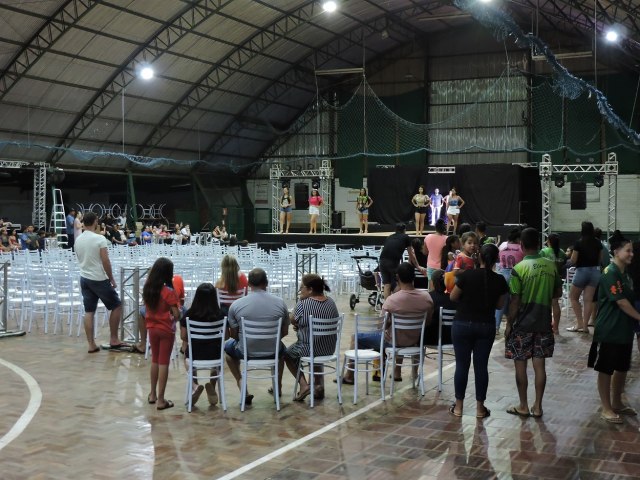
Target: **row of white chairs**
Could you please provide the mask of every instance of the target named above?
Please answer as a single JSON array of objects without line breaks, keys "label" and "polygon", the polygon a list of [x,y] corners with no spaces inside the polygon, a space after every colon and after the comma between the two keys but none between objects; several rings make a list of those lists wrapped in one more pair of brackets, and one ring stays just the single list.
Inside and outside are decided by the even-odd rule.
[{"label": "row of white chairs", "polygon": [[[394,395],[394,367],[411,368],[413,389],[417,385],[421,395],[425,396],[424,373],[424,364],[426,348],[436,349],[438,374],[438,391],[442,391],[443,358],[446,350],[451,350],[453,346],[442,342],[444,328],[451,328],[455,311],[441,308],[438,314],[439,341],[437,345],[425,345],[424,340],[426,315],[412,316],[392,315],[388,318],[355,316],[354,349],[347,350],[340,356],[341,333],[344,322],[344,314],[332,319],[321,319],[310,317],[309,326],[310,354],[301,358],[297,371],[293,394],[295,400],[302,374],[309,378],[310,392],[314,392],[316,375],[335,376],[338,402],[342,405],[342,381],[345,371],[353,371],[354,377],[353,404],[357,404],[358,394],[358,373],[365,373],[365,393],[369,395],[369,374],[377,368],[374,364],[375,359],[384,366],[380,379],[381,399],[386,401],[386,382],[390,375],[389,396]],[[241,317],[243,359],[241,368],[242,376],[240,399],[241,412],[245,410],[248,379],[271,379],[276,410],[280,411],[280,394],[278,382],[282,318],[266,323]],[[227,410],[224,388],[224,341],[227,323],[226,318],[215,322],[197,322],[187,318],[188,348],[191,353],[194,340],[220,343],[219,357],[215,359],[197,360],[191,355],[188,361],[185,401],[188,412],[192,411],[192,387],[194,380],[205,381],[217,380],[223,409]],[[320,336],[334,336],[336,341],[334,353],[318,357],[314,351],[315,339]],[[381,333],[380,350],[358,348],[358,333]],[[408,347],[396,346],[396,335],[398,331],[414,331],[420,334],[419,345]],[[272,341],[274,346],[268,358],[255,358],[260,352],[250,352],[248,346],[250,341],[257,340]],[[386,321],[391,323],[391,346],[385,348],[384,330]],[[254,375],[255,371],[268,371],[268,376]],[[310,407],[314,408],[314,394],[310,398]],[[206,369],[206,374],[197,373]]]}]

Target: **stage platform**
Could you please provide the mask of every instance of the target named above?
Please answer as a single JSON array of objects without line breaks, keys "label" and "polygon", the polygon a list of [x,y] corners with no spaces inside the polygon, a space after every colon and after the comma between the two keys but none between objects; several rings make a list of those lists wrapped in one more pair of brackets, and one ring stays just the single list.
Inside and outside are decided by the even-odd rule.
[{"label": "stage platform", "polygon": [[[326,245],[335,245],[339,248],[356,248],[364,246],[377,246],[382,247],[386,238],[394,232],[390,231],[381,231],[364,234],[354,233],[308,234],[309,233],[291,233],[287,234],[271,233],[257,233],[256,238],[259,247],[268,250],[274,250],[282,247],[288,244],[296,244],[303,247],[321,248]],[[414,237],[411,232],[407,232],[409,236]],[[432,232],[428,231],[424,235]]]}]

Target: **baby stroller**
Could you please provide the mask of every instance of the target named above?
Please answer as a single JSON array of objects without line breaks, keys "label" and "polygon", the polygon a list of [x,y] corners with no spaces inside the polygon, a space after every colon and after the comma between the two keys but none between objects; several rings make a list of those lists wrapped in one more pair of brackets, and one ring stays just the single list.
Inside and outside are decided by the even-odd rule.
[{"label": "baby stroller", "polygon": [[351,310],[354,310],[357,303],[359,303],[359,297],[363,290],[371,291],[368,297],[368,302],[376,311],[380,311],[383,303],[383,297],[382,284],[379,269],[379,262],[377,258],[367,255],[365,256],[355,256],[351,257],[356,261],[360,282],[359,288],[350,297],[349,303]]}]

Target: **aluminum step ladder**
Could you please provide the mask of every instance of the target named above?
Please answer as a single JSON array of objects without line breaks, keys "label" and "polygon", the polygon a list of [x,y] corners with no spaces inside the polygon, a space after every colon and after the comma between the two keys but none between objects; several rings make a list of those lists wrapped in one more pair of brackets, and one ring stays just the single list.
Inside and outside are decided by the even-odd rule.
[{"label": "aluminum step ladder", "polygon": [[57,188],[52,188],[53,198],[52,210],[49,231],[55,233],[58,247],[66,247],[68,243],[68,238],[66,232],[66,215],[61,190]]}]

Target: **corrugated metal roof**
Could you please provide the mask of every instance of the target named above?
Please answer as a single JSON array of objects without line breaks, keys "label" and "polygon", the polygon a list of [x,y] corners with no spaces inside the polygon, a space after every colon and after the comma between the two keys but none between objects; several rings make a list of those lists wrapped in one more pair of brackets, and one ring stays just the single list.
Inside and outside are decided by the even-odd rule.
[{"label": "corrugated metal roof", "polygon": [[[322,90],[342,77],[313,78],[312,68],[342,68],[362,65],[364,52],[366,64],[401,45],[424,42],[431,32],[461,27],[473,21],[466,17],[435,21],[432,16],[457,14],[461,11],[445,0],[350,0],[342,3],[339,11],[331,15],[324,13],[317,0],[244,0],[222,1],[131,0],[91,3],[61,0],[32,2],[0,2],[0,140],[36,141],[48,146],[97,151],[117,147],[122,140],[122,87],[125,100],[125,148],[132,153],[181,158],[196,156],[230,159],[236,155],[238,165],[268,148],[275,135],[264,122],[286,127],[312,102],[317,82]],[[1,148],[0,156],[79,165],[91,155],[55,154],[45,148],[30,148],[26,145]],[[586,0],[559,0],[539,5],[540,10],[558,8],[575,17],[574,23],[588,36],[587,20],[593,16],[593,5]],[[636,43],[640,38],[634,17],[627,2],[600,2],[602,13],[626,25]],[[156,70],[156,77],[148,83],[138,78],[128,62],[140,50]],[[127,165],[118,158],[103,157],[87,160],[87,165]],[[571,30],[576,26],[553,20],[559,11],[548,12],[548,28]],[[520,10],[522,18],[530,18],[531,8],[510,2],[503,8]],[[54,14],[65,5],[69,8],[63,24]],[[31,44],[27,44],[42,28],[46,35]],[[219,153],[206,151],[214,145],[224,145]],[[637,64],[640,54],[631,50],[629,54]],[[303,66],[308,75],[291,75]],[[191,9],[192,16],[180,18],[178,14]],[[284,82],[300,82],[283,90]],[[173,19],[173,28],[165,28]]]}]

